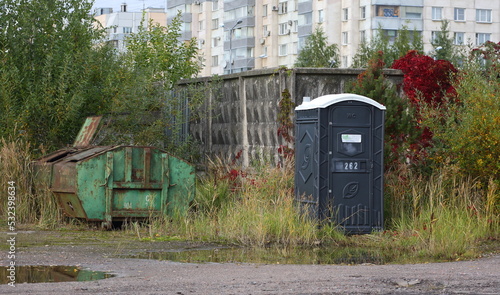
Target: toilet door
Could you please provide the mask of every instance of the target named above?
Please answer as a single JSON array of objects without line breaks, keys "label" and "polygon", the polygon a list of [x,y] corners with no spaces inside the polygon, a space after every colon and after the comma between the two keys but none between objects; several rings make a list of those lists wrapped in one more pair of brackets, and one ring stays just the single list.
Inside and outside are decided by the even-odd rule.
[{"label": "toilet door", "polygon": [[373,196],[372,181],[372,110],[369,106],[344,104],[332,107],[330,113],[329,135],[330,139],[329,146],[330,161],[329,200],[335,223],[343,226],[348,232],[350,227],[357,230],[371,227],[371,213]]}]

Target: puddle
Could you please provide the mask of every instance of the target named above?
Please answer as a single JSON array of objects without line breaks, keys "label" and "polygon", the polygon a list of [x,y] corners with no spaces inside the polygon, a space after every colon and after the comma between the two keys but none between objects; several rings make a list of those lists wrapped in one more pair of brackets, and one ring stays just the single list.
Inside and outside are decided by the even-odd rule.
[{"label": "puddle", "polygon": [[367,263],[374,264],[385,264],[391,262],[391,258],[383,255],[379,252],[356,248],[336,248],[314,249],[276,249],[254,248],[214,248],[210,249],[202,249],[179,251],[154,251],[140,252],[119,256],[122,258],[133,258],[146,259],[165,260],[188,263],[248,263],[271,264],[363,264]]},{"label": "puddle", "polygon": [[[38,283],[57,282],[80,281],[88,281],[99,280],[109,278],[115,276],[108,273],[97,271],[86,270],[76,266],[17,266],[15,269],[15,274],[16,278],[15,283]],[[0,284],[6,284],[12,281],[9,279],[10,273],[8,267],[0,267]]]}]

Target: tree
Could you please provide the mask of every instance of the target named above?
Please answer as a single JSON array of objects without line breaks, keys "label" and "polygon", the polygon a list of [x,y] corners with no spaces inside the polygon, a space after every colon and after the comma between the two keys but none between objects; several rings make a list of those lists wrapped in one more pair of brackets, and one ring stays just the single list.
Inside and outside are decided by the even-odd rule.
[{"label": "tree", "polygon": [[409,50],[415,50],[419,52],[423,52],[423,46],[422,39],[419,33],[414,30],[410,31],[406,25],[403,25],[401,29],[397,31],[397,35],[393,42],[391,43],[387,34],[380,26],[377,31],[377,32],[369,42],[362,42],[359,47],[357,52],[353,59],[353,67],[358,68],[363,68],[368,67],[370,60],[376,59],[380,52],[383,52],[383,62],[387,65],[392,65],[394,61],[405,55]]},{"label": "tree", "polygon": [[[457,94],[457,103],[453,103],[444,108],[426,110],[423,122],[432,128],[436,145],[433,156],[437,164],[446,165],[455,165],[462,174],[480,180],[486,188],[489,181],[493,180],[497,186],[500,182],[500,148],[500,101],[497,96],[500,91],[500,82],[498,78],[498,68],[488,67],[486,71],[482,65],[476,62],[475,55],[483,50],[489,52],[483,56],[498,64],[498,48],[493,42],[480,47],[478,51],[471,52],[472,58],[463,65],[463,69],[457,73],[458,78],[452,82]],[[500,208],[498,196],[492,193],[492,198],[488,200],[490,208],[497,212]]]},{"label": "tree", "polygon": [[420,33],[415,30],[409,30],[407,26],[403,25],[401,29],[399,30],[396,38],[388,53],[390,58],[388,65],[393,65],[394,61],[406,55],[409,51],[414,50],[418,52],[423,52],[423,42]]},{"label": "tree", "polygon": [[434,58],[440,60],[447,60],[453,63],[456,59],[455,47],[453,43],[454,42],[453,37],[449,37],[449,33],[450,33],[448,29],[449,25],[449,21],[447,20],[442,21],[440,32],[436,32],[435,37],[430,41],[434,49]]},{"label": "tree", "polygon": [[36,149],[40,144],[50,149],[58,148],[72,142],[85,117],[89,114],[102,114],[109,110],[109,103],[115,92],[116,72],[117,62],[110,47],[95,45],[102,36],[104,30],[96,29],[94,19],[89,13],[92,5],[92,1],[70,0],[2,0],[0,14],[0,137],[25,137]]},{"label": "tree", "polygon": [[457,93],[454,86],[456,79],[457,70],[448,60],[435,60],[428,56],[420,54],[415,51],[411,51],[406,55],[393,63],[393,68],[402,70],[404,75],[403,90],[416,111],[415,117],[419,123],[416,127],[422,131],[420,137],[411,147],[411,158],[414,163],[420,164],[424,164],[429,150],[433,145],[433,132],[429,127],[422,123],[422,113],[430,110],[435,113],[437,117],[442,117],[441,113],[447,109],[451,103],[456,102],[457,97]]},{"label": "tree", "polygon": [[487,41],[477,48],[475,48],[471,51],[468,64],[476,64],[480,67],[484,69],[489,74],[494,74],[500,72],[500,42],[496,43],[491,41]]},{"label": "tree", "polygon": [[[158,82],[162,83],[164,88],[171,89],[173,85],[181,79],[193,77],[201,70],[197,60],[198,56],[198,50],[195,37],[185,42],[181,41],[181,34],[180,30],[182,23],[180,16],[182,14],[178,14],[167,27],[158,24],[154,24],[152,20],[142,20],[138,33],[130,35],[127,39],[127,52],[125,56],[128,66],[135,71],[146,71],[152,82]],[[143,26],[146,21],[148,22],[148,26]]]},{"label": "tree", "polygon": [[383,73],[385,65],[383,61],[383,52],[379,51],[369,62],[368,68],[362,73],[358,77],[356,81],[346,87],[346,92],[355,93],[369,97],[386,106],[385,133],[385,158],[386,166],[396,165],[400,162],[406,162],[408,148],[418,134],[415,129],[416,123],[414,116],[414,110],[408,100],[400,97],[397,93],[395,86],[389,82]]},{"label": "tree", "polygon": [[300,51],[296,61],[294,65],[296,67],[326,67],[324,68],[338,67],[339,63],[339,58],[338,47],[336,44],[332,44],[328,45],[327,37],[321,27],[317,27],[314,33],[309,36],[306,40],[304,48]]},{"label": "tree", "polygon": [[167,27],[148,21],[148,25],[144,26],[144,19],[137,33],[131,34],[127,40],[127,50],[121,58],[124,62],[124,69],[123,74],[128,82],[117,97],[113,101],[111,116],[113,120],[104,142],[111,144],[121,143],[126,144],[151,145],[163,148],[167,146],[173,149],[179,149],[181,145],[177,140],[181,127],[185,125],[187,118],[202,102],[205,97],[189,95],[185,93],[179,94],[174,92],[174,86],[180,79],[192,77],[198,73],[200,68],[197,58],[198,52],[195,38],[182,42],[180,30],[182,24],[179,13]]},{"label": "tree", "polygon": [[438,107],[447,101],[444,97],[456,97],[456,91],[453,84],[457,70],[450,61],[442,60],[435,60],[428,56],[421,54],[416,51],[410,51],[403,57],[399,59],[393,64],[392,68],[402,70],[404,77],[403,89],[410,100],[417,108],[420,103]]}]

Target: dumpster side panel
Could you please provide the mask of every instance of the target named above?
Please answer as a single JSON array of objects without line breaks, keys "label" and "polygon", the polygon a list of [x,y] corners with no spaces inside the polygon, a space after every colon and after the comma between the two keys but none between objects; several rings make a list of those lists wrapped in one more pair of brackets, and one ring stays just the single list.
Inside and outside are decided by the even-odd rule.
[{"label": "dumpster side panel", "polygon": [[50,185],[50,189],[54,195],[59,206],[61,208],[65,215],[78,218],[86,218],[86,214],[83,208],[82,204],[77,195],[76,177],[78,168],[76,162],[70,162],[62,161],[52,165],[52,169]]},{"label": "dumpster side panel", "polygon": [[76,183],[75,179],[77,174],[76,162],[61,162],[53,165],[51,184],[52,191],[57,192],[65,192],[76,193]]},{"label": "dumpster side panel", "polygon": [[161,205],[161,191],[157,190],[153,190],[113,189],[112,209],[113,213],[112,214],[113,217],[125,217],[138,216],[147,217],[151,214],[149,213],[158,212]]},{"label": "dumpster side panel", "polygon": [[82,218],[87,219],[86,213],[82,206],[81,202],[77,195],[72,193],[54,192],[57,201],[59,206],[63,211],[66,216],[77,218]]},{"label": "dumpster side panel", "polygon": [[168,159],[168,171],[165,171],[168,176],[169,186],[167,200],[167,214],[171,215],[180,214],[184,214],[187,212],[190,202],[194,199],[195,191],[195,172],[193,166],[177,158],[169,156]]},{"label": "dumpster side panel", "polygon": [[89,220],[96,220],[100,221],[104,219],[105,208],[105,190],[106,180],[105,176],[106,154],[102,154],[85,160],[78,163],[77,167],[78,173],[77,177],[78,189],[78,195]]},{"label": "dumpster side panel", "polygon": [[147,147],[134,147],[126,146],[113,150],[113,172],[112,197],[110,211],[111,217],[148,217],[152,214],[161,212],[162,205],[161,200],[161,154],[158,149]]}]

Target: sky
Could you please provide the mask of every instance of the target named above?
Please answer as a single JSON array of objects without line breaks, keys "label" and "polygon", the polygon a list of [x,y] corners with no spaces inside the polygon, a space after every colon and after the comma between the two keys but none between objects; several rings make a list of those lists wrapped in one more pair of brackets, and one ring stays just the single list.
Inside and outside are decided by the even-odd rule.
[{"label": "sky", "polygon": [[95,0],[94,5],[92,11],[95,8],[105,8],[109,7],[113,8],[114,13],[120,11],[121,4],[126,3],[127,5],[127,11],[132,12],[137,12],[141,11],[144,7],[165,8],[166,0]]}]

